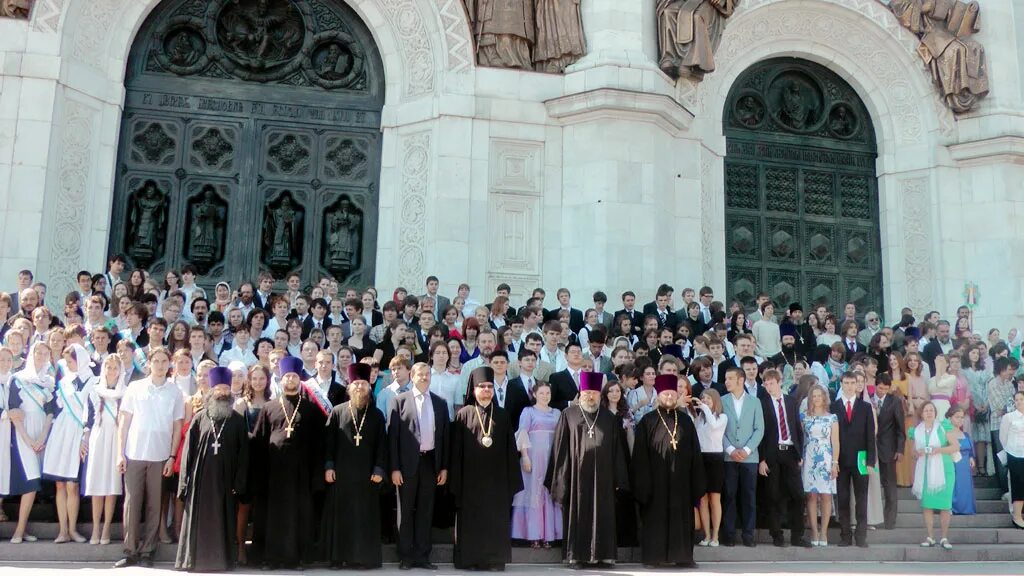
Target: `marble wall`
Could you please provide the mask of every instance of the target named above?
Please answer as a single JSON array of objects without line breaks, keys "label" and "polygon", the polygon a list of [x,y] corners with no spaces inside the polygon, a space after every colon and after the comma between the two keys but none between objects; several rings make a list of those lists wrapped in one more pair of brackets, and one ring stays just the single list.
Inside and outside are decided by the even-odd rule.
[{"label": "marble wall", "polygon": [[[982,5],[984,30],[974,37],[986,46],[992,91],[975,112],[955,118],[941,103],[920,60],[914,39],[877,0],[742,0],[729,23],[716,60],[719,68],[698,84],[670,79],[657,69],[653,0],[583,0],[582,7],[589,53],[560,76],[476,67],[462,0],[347,0],[366,21],[381,51],[387,80],[380,201],[377,286],[388,292],[398,284],[419,292],[426,274],[439,275],[445,294],[467,280],[478,299],[488,298],[498,282],[508,282],[520,297],[537,285],[570,288],[583,306],[594,289],[604,289],[614,301],[623,289],[636,289],[645,302],[662,281],[680,288],[707,284],[724,293],[723,155],[722,104],[735,78],[752,63],[779,55],[806,58],[834,69],[856,89],[870,110],[878,138],[885,307],[892,313],[905,304],[952,313],[968,280],[980,286],[979,326],[1024,323],[1024,264],[1013,257],[1024,249],[1024,138],[1024,42],[1020,10],[1012,0],[988,0]],[[30,20],[0,19],[0,272],[11,286],[18,268],[31,268],[59,294],[69,288],[74,271],[104,266],[126,57],[137,29],[159,0],[38,0]]]}]

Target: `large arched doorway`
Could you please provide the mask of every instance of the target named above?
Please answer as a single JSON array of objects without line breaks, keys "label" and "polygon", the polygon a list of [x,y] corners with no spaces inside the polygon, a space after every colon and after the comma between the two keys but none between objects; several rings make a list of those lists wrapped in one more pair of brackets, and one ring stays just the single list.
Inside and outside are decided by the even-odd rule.
[{"label": "large arched doorway", "polygon": [[762,61],[742,73],[730,90],[723,116],[727,147],[725,170],[726,271],[728,296],[751,306],[759,292],[766,291],[781,308],[798,301],[805,307],[823,305],[834,311],[848,302],[856,302],[859,315],[870,309],[882,312],[882,282],[877,181],[875,172],[876,144],[870,116],[854,90],[836,74],[817,64],[789,57]]},{"label": "large arched doorway", "polygon": [[374,280],[381,145],[380,119],[384,98],[383,65],[369,30],[343,0],[166,0],[147,18],[136,37],[129,57],[109,251],[126,255],[131,266],[146,267],[159,278],[163,271],[192,263],[210,283],[224,279],[237,282],[269,269],[278,279],[297,272],[307,284],[326,274],[346,285],[366,284]]}]

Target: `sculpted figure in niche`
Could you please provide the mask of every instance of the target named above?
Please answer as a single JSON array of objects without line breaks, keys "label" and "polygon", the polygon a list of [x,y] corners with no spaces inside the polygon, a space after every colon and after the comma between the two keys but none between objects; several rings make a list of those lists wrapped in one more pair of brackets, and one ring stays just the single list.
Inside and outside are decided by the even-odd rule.
[{"label": "sculpted figure in niche", "polygon": [[531,55],[535,40],[534,0],[464,0],[475,37],[478,64],[483,66],[532,70],[533,61]]},{"label": "sculpted figure in niche", "polygon": [[921,43],[917,50],[924,61],[947,106],[956,113],[971,111],[978,99],[986,95],[989,90],[984,48],[968,36],[980,30],[980,7],[976,1],[965,2],[961,0],[896,0],[890,4],[890,8],[904,27],[919,36]]},{"label": "sculpted figure in niche", "polygon": [[28,18],[34,0],[3,0],[0,3],[0,17],[6,17],[24,19]]},{"label": "sculpted figure in niche", "polygon": [[198,61],[201,55],[194,44],[188,32],[180,32],[173,42],[171,52],[168,57],[171,63],[184,68],[190,67]]},{"label": "sculpted figure in niche", "polygon": [[536,0],[536,42],[533,55],[534,69],[539,72],[554,73],[563,73],[566,67],[580,59],[585,53],[585,43],[580,8],[580,0]]},{"label": "sculpted figure in niche", "polygon": [[147,180],[141,189],[133,196],[128,215],[131,244],[130,251],[135,258],[141,261],[148,261],[156,256],[162,242],[160,236],[166,228],[165,194],[158,188],[156,182],[152,180]]},{"label": "sculpted figure in niche", "polygon": [[747,95],[740,100],[736,107],[736,117],[740,124],[752,128],[760,124],[763,118],[764,112],[763,105],[753,96]]},{"label": "sculpted figure in niche", "polygon": [[801,92],[800,85],[796,82],[791,82],[785,89],[782,95],[782,105],[779,112],[781,121],[786,125],[795,129],[804,129],[809,111]]},{"label": "sculpted figure in niche", "polygon": [[733,14],[737,0],[658,0],[656,11],[658,27],[659,68],[674,79],[683,76],[699,80],[706,74],[715,71],[714,54],[721,40],[727,18]]},{"label": "sculpted figure in niche", "polygon": [[190,224],[192,231],[189,250],[190,259],[196,262],[212,262],[215,258],[217,249],[218,207],[215,201],[215,194],[212,186],[206,185],[203,190],[201,200],[195,204],[193,211],[193,220]]},{"label": "sculpted figure in niche", "polygon": [[358,232],[360,217],[354,210],[351,202],[346,199],[341,199],[338,208],[328,215],[328,247],[329,267],[336,272],[349,272],[352,268],[359,249],[359,239]]},{"label": "sculpted figure in niche", "polygon": [[343,78],[348,72],[351,67],[351,55],[342,50],[341,46],[332,43],[328,47],[326,52],[318,67],[317,71],[320,77],[330,80],[337,80]]},{"label": "sculpted figure in niche", "polygon": [[285,195],[278,207],[269,209],[265,223],[264,244],[267,254],[267,264],[275,268],[290,267],[292,262],[293,251],[299,244],[299,235],[297,213],[290,196]]}]

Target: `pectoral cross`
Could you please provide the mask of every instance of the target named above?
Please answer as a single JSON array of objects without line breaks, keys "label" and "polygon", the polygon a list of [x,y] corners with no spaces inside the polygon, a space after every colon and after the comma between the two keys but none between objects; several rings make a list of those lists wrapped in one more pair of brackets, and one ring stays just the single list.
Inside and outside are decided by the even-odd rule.
[{"label": "pectoral cross", "polygon": [[593,438],[594,437],[594,433],[592,429],[590,430],[588,430],[588,436],[589,438]]},{"label": "pectoral cross", "polygon": [[222,445],[219,443],[219,439],[215,439],[214,443],[212,445],[214,452],[215,455],[219,454],[219,447]]},{"label": "pectoral cross", "polygon": [[673,451],[676,451],[678,442],[676,439],[671,439],[670,441]]},{"label": "pectoral cross", "polygon": [[355,444],[358,447],[362,438],[362,436],[358,433],[354,436]]},{"label": "pectoral cross", "polygon": [[291,425],[290,425],[285,428],[286,434],[286,438],[290,438],[294,429]]}]

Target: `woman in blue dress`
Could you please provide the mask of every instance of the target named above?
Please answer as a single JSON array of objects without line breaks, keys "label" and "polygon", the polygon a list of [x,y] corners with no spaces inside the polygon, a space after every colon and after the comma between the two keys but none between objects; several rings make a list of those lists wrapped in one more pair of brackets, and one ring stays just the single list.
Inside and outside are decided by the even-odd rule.
[{"label": "woman in blue dress", "polygon": [[976,513],[975,499],[973,489],[973,474],[976,467],[973,444],[971,437],[963,431],[965,420],[965,413],[963,408],[958,406],[952,406],[947,413],[947,419],[952,423],[959,442],[959,459],[954,455],[954,466],[955,476],[952,509],[954,515],[972,515]]},{"label": "woman in blue dress", "polygon": [[[804,491],[807,497],[807,512],[811,530],[812,546],[827,547],[827,535],[829,522],[832,512],[832,495],[836,493],[836,479],[838,475],[839,443],[838,421],[836,416],[829,411],[828,394],[821,385],[813,385],[808,396],[808,407],[806,413],[802,418],[805,440],[802,469],[802,480]],[[819,502],[821,506],[820,527],[817,519]]]}]

